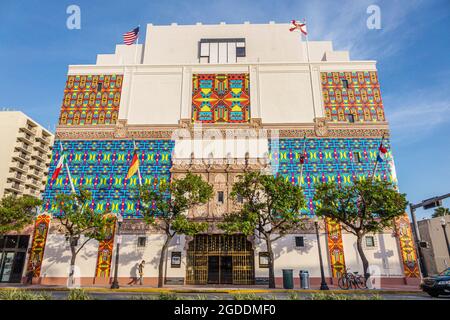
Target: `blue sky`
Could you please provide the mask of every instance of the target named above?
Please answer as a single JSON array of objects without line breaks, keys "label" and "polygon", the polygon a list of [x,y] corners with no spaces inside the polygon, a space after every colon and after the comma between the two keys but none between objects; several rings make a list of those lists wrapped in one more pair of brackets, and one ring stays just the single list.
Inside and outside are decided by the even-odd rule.
[{"label": "blue sky", "polygon": [[[122,33],[141,23],[168,24],[175,22],[182,24],[192,24],[198,22],[213,24],[223,21],[230,23],[240,23],[247,21],[254,23],[266,23],[272,20],[281,23],[296,19],[307,18],[310,40],[333,40],[335,50],[349,50],[351,59],[377,60],[385,110],[392,129],[392,144],[401,192],[407,193],[409,201],[415,202],[450,191],[450,0],[363,1],[349,0],[334,1],[243,0],[137,1],[92,1],[76,0],[66,1],[32,0],[26,1],[2,0],[0,6],[0,67],[3,73],[0,79],[0,108],[7,107],[23,111],[46,127],[55,128],[62,99],[68,64],[95,64],[96,53],[114,53],[115,43],[120,43]],[[67,7],[73,3],[81,8],[81,30],[66,29]],[[367,7],[373,4],[378,5],[381,11],[381,30],[371,30],[366,27]],[[432,213],[419,211],[419,218]]]}]

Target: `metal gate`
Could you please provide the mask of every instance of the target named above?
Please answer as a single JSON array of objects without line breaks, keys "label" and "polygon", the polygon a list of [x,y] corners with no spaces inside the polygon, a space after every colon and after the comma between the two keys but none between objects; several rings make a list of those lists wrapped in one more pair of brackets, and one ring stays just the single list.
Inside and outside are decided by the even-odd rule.
[{"label": "metal gate", "polygon": [[[186,284],[196,285],[199,284],[227,284],[245,285],[254,284],[254,254],[251,242],[247,240],[244,235],[225,235],[215,234],[213,235],[196,235],[189,245],[187,252]],[[231,271],[228,265],[224,265],[231,259]]]}]

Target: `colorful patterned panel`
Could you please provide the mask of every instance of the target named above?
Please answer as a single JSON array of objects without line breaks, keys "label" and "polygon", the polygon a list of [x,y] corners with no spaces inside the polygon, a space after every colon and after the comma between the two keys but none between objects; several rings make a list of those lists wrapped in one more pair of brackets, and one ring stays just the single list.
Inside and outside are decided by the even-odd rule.
[{"label": "colorful patterned panel", "polygon": [[[313,200],[316,183],[334,181],[341,185],[348,185],[358,180],[364,179],[368,176],[373,174],[377,154],[381,139],[357,139],[331,138],[329,139],[307,139],[305,144],[303,139],[286,139],[274,140],[270,142],[270,159],[272,167],[275,168],[275,174],[281,175],[294,184],[300,184],[303,188],[307,203],[307,209],[303,212],[312,216],[314,214],[315,204]],[[328,235],[328,245],[331,268],[333,277],[338,277],[341,272],[345,271],[345,261],[341,226],[336,222],[326,219],[326,228]],[[394,180],[392,162],[385,161],[376,166],[375,179]],[[301,173],[300,158],[303,153],[304,157],[303,171]],[[389,141],[385,139],[383,143],[389,149]],[[392,159],[390,150],[386,159]]]},{"label": "colorful patterned panel", "polygon": [[[110,274],[114,242],[114,237],[116,224],[116,220],[114,218],[107,226],[107,233],[106,231],[107,236],[105,240],[99,242],[99,246],[98,251],[96,269],[95,276],[98,277],[108,278]],[[113,216],[114,215],[105,215],[105,218]]]},{"label": "colorful patterned panel", "polygon": [[[381,139],[370,138],[368,139],[346,138],[341,138],[317,139],[307,139],[304,155],[305,159],[302,176],[300,179],[300,157],[303,153],[304,139],[288,139],[272,140],[270,143],[270,159],[272,167],[276,169],[275,173],[281,175],[295,184],[302,184],[308,207],[305,213],[314,214],[315,205],[313,201],[315,184],[330,181],[334,181],[341,185],[348,185],[357,180],[365,179],[367,176],[372,175]],[[393,180],[392,171],[392,162],[388,161],[384,161],[378,164],[375,174],[375,179]],[[386,138],[383,143],[388,149],[387,159],[391,159],[391,153],[389,150],[389,142]]]},{"label": "colorful patterned panel", "polygon": [[339,277],[346,270],[343,244],[342,235],[342,229],[340,224],[332,220],[327,218],[326,221],[326,228],[327,234],[330,263],[333,277]]},{"label": "colorful patterned panel", "polygon": [[401,251],[405,277],[414,278],[419,278],[420,276],[418,262],[416,254],[415,247],[409,219],[407,213],[405,215],[397,219],[395,223],[397,238],[398,236]]},{"label": "colorful patterned panel", "polygon": [[[366,122],[385,121],[384,111],[381,97],[380,88],[376,72],[360,71],[362,72],[325,72],[321,73],[322,87],[325,111],[326,117],[330,120],[337,122],[347,122],[350,114],[353,115],[354,121]],[[345,81],[348,84],[347,89],[344,85]]]},{"label": "colorful patterned panel", "polygon": [[41,272],[41,268],[43,259],[45,246],[50,223],[51,216],[46,214],[40,214],[36,219],[35,225],[33,233],[33,237],[30,254],[28,261],[27,268],[27,273],[32,271],[34,277],[39,277]]},{"label": "colorful patterned panel", "polygon": [[[113,214],[119,212],[123,217],[140,217],[139,210],[136,202],[130,194],[129,189],[136,186],[139,182],[137,175],[129,179],[125,179],[133,154],[133,140],[118,140],[110,141],[106,140],[96,141],[62,141],[63,146],[70,172],[76,189],[82,187],[91,191],[94,199],[91,205],[96,212],[102,213],[109,209]],[[144,183],[157,183],[158,181],[170,179],[171,155],[174,144],[171,140],[140,140],[135,143],[139,151],[141,176]],[[70,193],[70,183],[65,166],[56,180],[52,181],[51,177],[61,155],[58,141],[56,141],[49,170],[48,180],[44,194],[44,211],[58,214],[54,199],[58,192]]]},{"label": "colorful patterned panel", "polygon": [[192,118],[193,122],[213,123],[242,123],[249,122],[250,118],[250,103],[249,80],[249,74],[193,74],[193,81],[192,106]]},{"label": "colorful patterned panel", "polygon": [[59,122],[60,125],[102,125],[115,124],[118,117],[123,77],[122,75],[69,75],[66,84]]}]

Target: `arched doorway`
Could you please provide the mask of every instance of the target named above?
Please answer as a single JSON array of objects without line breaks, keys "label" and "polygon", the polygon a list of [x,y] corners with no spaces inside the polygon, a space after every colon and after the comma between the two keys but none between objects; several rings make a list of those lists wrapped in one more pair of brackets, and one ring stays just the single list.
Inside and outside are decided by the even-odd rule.
[{"label": "arched doorway", "polygon": [[192,241],[188,244],[187,257],[186,284],[196,285],[199,284],[228,284],[245,285],[254,284],[254,254],[251,242],[243,235],[230,235],[218,234],[208,235],[196,235]]}]

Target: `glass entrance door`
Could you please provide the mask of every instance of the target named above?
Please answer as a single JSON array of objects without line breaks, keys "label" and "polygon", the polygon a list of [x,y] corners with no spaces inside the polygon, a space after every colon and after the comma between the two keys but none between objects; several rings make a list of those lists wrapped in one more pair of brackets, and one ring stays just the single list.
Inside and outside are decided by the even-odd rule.
[{"label": "glass entrance door", "polygon": [[14,259],[14,252],[3,252],[1,262],[2,260],[2,264],[0,267],[0,282],[9,282],[13,267]]}]

